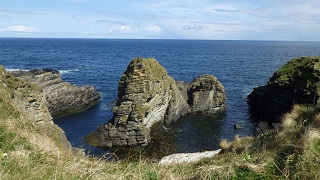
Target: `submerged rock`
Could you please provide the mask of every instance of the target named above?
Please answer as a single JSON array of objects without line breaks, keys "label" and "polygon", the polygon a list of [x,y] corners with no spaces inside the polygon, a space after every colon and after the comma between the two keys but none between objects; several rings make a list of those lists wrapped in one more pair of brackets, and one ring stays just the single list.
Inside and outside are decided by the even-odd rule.
[{"label": "submerged rock", "polygon": [[243,126],[237,123],[235,125],[234,123],[234,128],[235,130],[239,130],[245,128]]},{"label": "submerged rock", "polygon": [[[155,59],[151,58],[147,59],[141,57],[132,60],[119,81],[118,94],[118,100],[113,110],[114,115],[110,122],[102,125],[97,129],[100,137],[98,146],[103,147],[109,147],[115,145],[121,145],[132,146],[137,145],[146,146],[150,141],[150,128],[156,123],[161,121],[167,124],[177,121],[180,117],[190,113],[192,109],[196,109],[192,112],[211,113],[221,112],[224,108],[225,95],[221,94],[223,90],[223,86],[219,84],[216,78],[208,75],[197,80],[190,87],[182,82],[176,83],[173,78],[168,75],[165,69]],[[205,107],[198,101],[205,100],[205,104],[210,107]],[[192,99],[193,104],[188,104],[189,95]],[[218,84],[220,87],[212,87]],[[197,87],[197,83],[202,84]]]},{"label": "submerged rock", "polygon": [[276,117],[290,110],[293,104],[315,104],[319,103],[320,87],[320,57],[302,57],[293,59],[287,63],[276,72],[273,75],[265,86],[254,88],[253,92],[248,96],[248,102],[250,106],[253,113],[258,115],[262,117],[262,119],[271,122],[277,121]]},{"label": "submerged rock", "polygon": [[46,99],[48,108],[51,116],[55,117],[79,111],[86,109],[94,104],[100,99],[100,95],[93,86],[78,86],[62,81],[60,71],[49,69],[36,69],[28,71],[11,71],[10,74],[16,77],[22,78],[32,84],[34,84],[40,87]]}]

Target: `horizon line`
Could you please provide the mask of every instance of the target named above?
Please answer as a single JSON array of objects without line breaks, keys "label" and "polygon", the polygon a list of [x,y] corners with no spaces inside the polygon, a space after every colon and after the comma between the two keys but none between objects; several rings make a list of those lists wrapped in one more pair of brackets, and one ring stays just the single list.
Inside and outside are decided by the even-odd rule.
[{"label": "horizon line", "polygon": [[206,41],[258,41],[277,42],[320,42],[320,40],[269,40],[259,39],[261,40],[253,39],[210,39],[202,39],[184,38],[113,38],[95,37],[0,37],[0,39],[90,39],[95,40],[93,39],[100,40],[178,40],[185,41],[183,40]]}]

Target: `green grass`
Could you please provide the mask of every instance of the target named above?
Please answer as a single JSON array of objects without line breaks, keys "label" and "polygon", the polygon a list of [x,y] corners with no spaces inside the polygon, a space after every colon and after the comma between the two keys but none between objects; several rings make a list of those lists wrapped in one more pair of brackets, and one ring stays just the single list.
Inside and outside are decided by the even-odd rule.
[{"label": "green grass", "polygon": [[305,96],[311,99],[319,95],[320,87],[320,76],[319,72],[320,68],[320,57],[301,57],[293,59],[283,66],[277,71],[273,75],[268,83],[269,84],[280,86],[282,87],[294,89],[295,93],[301,93]]}]

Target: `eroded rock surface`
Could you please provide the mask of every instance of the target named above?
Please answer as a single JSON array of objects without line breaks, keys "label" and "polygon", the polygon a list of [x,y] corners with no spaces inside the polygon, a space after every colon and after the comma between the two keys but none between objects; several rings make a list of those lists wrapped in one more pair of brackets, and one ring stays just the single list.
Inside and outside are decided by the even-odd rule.
[{"label": "eroded rock surface", "polygon": [[[197,113],[215,113],[225,108],[225,95],[223,90],[223,86],[219,84],[216,78],[208,75],[200,77],[191,84],[191,91],[187,83],[180,82],[176,83],[173,78],[168,75],[165,69],[153,58],[146,59],[142,58],[137,58],[132,60],[119,81],[118,94],[118,100],[116,105],[113,110],[114,114],[113,118],[109,123],[101,125],[98,129],[99,139],[100,137],[98,146],[103,147],[109,147],[113,145],[126,145],[130,146],[139,145],[144,146],[148,144],[150,140],[150,128],[156,123],[160,121],[164,122],[168,124],[176,121],[182,116],[191,113],[192,109]],[[189,105],[188,102],[189,96],[191,97],[193,104]],[[205,105],[200,103],[204,100]],[[217,85],[220,87],[212,87]]]},{"label": "eroded rock surface", "polygon": [[16,77],[22,78],[32,84],[34,84],[40,87],[45,97],[47,102],[47,106],[52,116],[55,117],[74,112],[80,111],[89,107],[96,103],[100,99],[100,95],[93,86],[78,86],[62,81],[59,71],[48,69],[34,69],[36,70],[24,71],[12,71],[9,73]]},{"label": "eroded rock surface", "polygon": [[226,96],[223,85],[217,80],[217,78],[211,75],[201,75],[194,79],[191,83],[188,89],[188,104],[190,104],[192,112],[195,113],[212,113],[212,114],[225,111],[226,107],[225,100],[226,100]]}]

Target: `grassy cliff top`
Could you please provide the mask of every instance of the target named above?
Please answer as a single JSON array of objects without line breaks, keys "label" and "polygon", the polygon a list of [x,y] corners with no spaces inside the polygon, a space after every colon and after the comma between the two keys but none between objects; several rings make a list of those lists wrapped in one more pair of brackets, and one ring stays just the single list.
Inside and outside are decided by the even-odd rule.
[{"label": "grassy cliff top", "polygon": [[156,59],[152,58],[148,58],[136,57],[138,58],[134,58],[129,64],[124,74],[127,75],[128,78],[135,77],[133,76],[137,74],[137,72],[143,73],[147,75],[149,79],[160,79],[165,75],[167,75],[166,69],[162,66],[160,65]]},{"label": "grassy cliff top", "polygon": [[273,75],[268,83],[269,84],[275,84],[281,86],[289,86],[297,88],[298,87],[303,88],[307,91],[309,89],[313,89],[320,86],[320,57],[299,57],[301,58],[296,58],[291,60],[288,62],[277,71]]}]

